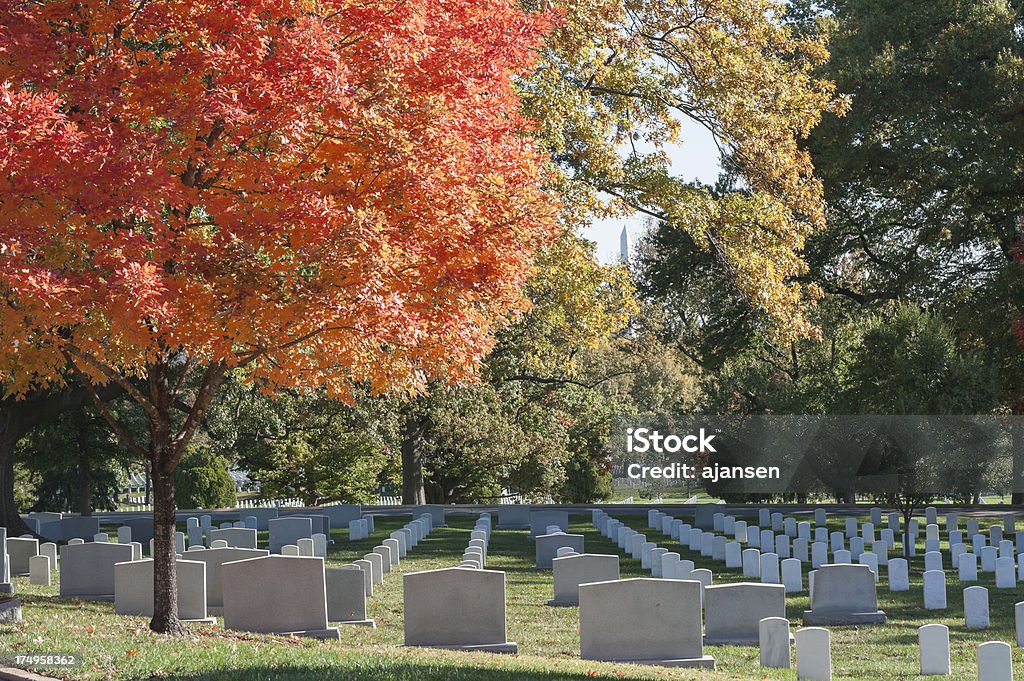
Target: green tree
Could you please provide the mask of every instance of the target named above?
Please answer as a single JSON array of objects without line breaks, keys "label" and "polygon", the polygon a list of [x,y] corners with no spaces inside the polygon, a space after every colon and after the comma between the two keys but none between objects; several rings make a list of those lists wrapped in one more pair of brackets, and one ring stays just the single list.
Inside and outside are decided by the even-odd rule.
[{"label": "green tree", "polygon": [[237,504],[235,483],[229,473],[229,465],[227,460],[215,453],[209,445],[191,445],[186,451],[176,472],[176,503],[179,508],[191,509],[210,508],[231,508]]},{"label": "green tree", "polygon": [[132,456],[130,452],[119,443],[104,419],[91,407],[86,406],[64,412],[53,420],[37,427],[19,442],[15,451],[15,457],[32,500],[31,510],[76,512],[88,517],[95,510],[116,510],[120,485]]},{"label": "green tree", "polygon": [[[598,264],[593,244],[568,232],[537,257],[537,270],[525,289],[532,306],[498,335],[497,344],[485,361],[482,385],[459,388],[438,383],[431,390],[439,394],[414,400],[402,406],[402,443],[403,503],[421,503],[428,499],[428,486],[434,484],[429,498],[445,500],[498,495],[505,484],[541,500],[555,493],[564,476],[566,414],[561,409],[557,392],[570,386],[594,388],[626,369],[591,366],[584,360],[624,330],[637,309],[633,283],[625,266]],[[466,441],[459,441],[459,429],[471,434]],[[503,444],[488,448],[482,443],[499,441]]]},{"label": "green tree", "polygon": [[252,386],[233,379],[225,388],[207,420],[208,436],[218,452],[233,459],[260,487],[261,494],[267,498],[299,497],[309,506],[328,502],[367,503],[373,501],[382,482],[386,481],[393,461],[397,437],[394,400],[385,398],[375,399],[360,393],[351,404],[334,398],[321,391],[308,392],[287,390],[268,397]]},{"label": "green tree", "polygon": [[[1015,343],[1012,324],[1023,316],[1024,268],[1015,258],[1024,237],[1024,111],[1019,94],[1024,87],[1024,22],[1021,4],[1007,0],[980,3],[964,0],[924,4],[910,0],[829,0],[801,3],[799,29],[808,35],[829,36],[832,58],[818,67],[817,75],[834,81],[855,103],[843,119],[826,115],[807,141],[828,205],[828,228],[808,245],[808,259],[814,279],[824,289],[870,309],[895,299],[913,301],[950,320],[963,346],[977,348],[998,371],[1001,409],[1024,414],[1024,359]],[[1015,503],[1024,503],[1024,457],[1016,458],[1011,475]],[[1014,450],[1024,453],[1024,441],[1018,440]]]}]

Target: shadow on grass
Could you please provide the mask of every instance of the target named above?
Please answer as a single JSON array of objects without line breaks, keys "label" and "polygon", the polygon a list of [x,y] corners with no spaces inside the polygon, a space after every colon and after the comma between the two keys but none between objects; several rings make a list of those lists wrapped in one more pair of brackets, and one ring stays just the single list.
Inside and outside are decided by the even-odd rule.
[{"label": "shadow on grass", "polygon": [[341,664],[337,667],[325,667],[307,668],[296,666],[274,666],[205,672],[194,675],[176,676],[175,678],[192,681],[228,681],[295,680],[316,679],[320,681],[553,681],[581,681],[587,679],[618,681],[622,678],[618,673],[592,670],[568,671],[524,669],[515,664],[514,658],[509,658],[509,668],[493,668],[480,666],[473,660],[467,660],[464,665],[440,664],[435,660],[384,660],[374,663]]}]

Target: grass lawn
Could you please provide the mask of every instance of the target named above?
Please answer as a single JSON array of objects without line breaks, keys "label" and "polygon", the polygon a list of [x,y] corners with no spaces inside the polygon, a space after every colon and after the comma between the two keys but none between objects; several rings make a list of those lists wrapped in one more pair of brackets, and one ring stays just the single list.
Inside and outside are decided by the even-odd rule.
[{"label": "grass lawn", "polygon": [[[350,681],[441,680],[489,681],[591,679],[796,679],[794,670],[764,670],[759,667],[757,648],[709,647],[705,651],[717,658],[718,671],[708,672],[579,661],[578,609],[546,607],[551,594],[551,572],[533,569],[533,545],[522,531],[494,531],[488,551],[489,567],[507,572],[508,639],[518,642],[521,655],[511,656],[402,648],[402,572],[454,566],[468,542],[473,517],[449,517],[449,528],[438,528],[403,560],[397,571],[387,575],[368,603],[369,616],[377,620],[377,630],[342,626],[341,641],[315,641],[230,632],[214,625],[190,625],[192,635],[183,639],[161,637],[148,632],[147,619],[115,616],[112,604],[58,599],[56,587],[32,587],[26,578],[16,578],[16,592],[25,601],[23,625],[0,627],[0,655],[60,653],[77,655],[83,666],[68,670],[38,670],[48,675],[76,678],[295,679],[334,679]],[[921,585],[924,558],[919,555],[911,564],[911,592],[890,595],[884,579],[879,586],[879,605],[890,617],[885,626],[832,628],[833,679],[908,679],[917,678],[917,626],[938,621],[950,626],[954,679],[975,679],[975,647],[986,640],[1014,641],[1013,605],[1024,597],[1020,590],[995,590],[992,574],[982,574],[979,584],[990,588],[991,629],[971,632],[963,627],[962,586],[947,565],[948,609],[940,613],[924,612]],[[372,538],[350,544],[337,529],[327,563],[337,566],[359,558],[409,518],[378,518]],[[590,527],[589,514],[572,516],[572,531],[586,534],[586,550],[592,553],[618,553],[616,547]],[[653,541],[715,571],[715,583],[742,581],[740,574],[691,553],[659,534]],[[788,616],[796,630],[809,599],[805,596],[788,598]],[[620,554],[621,577],[646,576],[637,562]],[[1024,679],[1024,653],[1014,648],[1014,672]],[[618,518],[644,532],[646,517],[623,515]],[[830,529],[842,530],[842,520],[830,521]]]}]

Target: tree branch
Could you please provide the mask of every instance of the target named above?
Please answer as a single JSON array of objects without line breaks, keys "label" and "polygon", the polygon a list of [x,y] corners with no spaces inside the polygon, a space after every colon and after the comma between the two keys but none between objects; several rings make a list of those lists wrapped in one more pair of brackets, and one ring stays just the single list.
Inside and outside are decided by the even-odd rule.
[{"label": "tree branch", "polygon": [[632,370],[625,370],[607,375],[591,383],[587,383],[567,378],[550,377],[536,376],[524,374],[512,376],[504,380],[504,382],[520,381],[525,382],[529,382],[546,385],[573,385],[589,389],[594,388],[608,381],[620,376],[636,373]]},{"label": "tree branch", "polygon": [[211,364],[207,367],[191,409],[180,431],[173,439],[173,452],[174,458],[172,468],[177,465],[186,445],[192,438],[201,424],[207,410],[214,398],[227,370],[227,365],[221,361]]},{"label": "tree branch", "polygon": [[62,351],[65,357],[71,364],[73,368],[78,374],[83,374],[77,365],[72,361],[71,356],[78,358],[96,368],[111,381],[122,387],[126,393],[139,403],[152,418],[157,415],[156,407],[138,388],[123,376],[106,365],[98,361],[90,355],[71,345],[67,345]]},{"label": "tree branch", "polygon": [[149,452],[142,448],[108,409],[106,403],[101,399],[91,381],[85,373],[81,371],[70,354],[66,351],[62,351],[70,369],[92,398],[93,402],[112,429],[120,442],[145,460],[149,460]]}]

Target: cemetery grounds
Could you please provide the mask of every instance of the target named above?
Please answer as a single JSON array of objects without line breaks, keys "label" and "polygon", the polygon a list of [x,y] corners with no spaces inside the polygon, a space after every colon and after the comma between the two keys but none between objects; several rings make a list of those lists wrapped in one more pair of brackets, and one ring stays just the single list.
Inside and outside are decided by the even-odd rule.
[{"label": "cemetery grounds", "polygon": [[[325,641],[228,631],[218,625],[188,624],[191,636],[170,639],[149,632],[147,618],[115,616],[112,603],[59,599],[55,571],[53,587],[30,586],[28,577],[14,578],[17,595],[24,601],[22,625],[0,625],[0,655],[54,653],[76,655],[83,664],[72,669],[38,671],[57,678],[106,679],[176,678],[197,680],[322,679],[345,681],[559,681],[573,679],[796,679],[795,671],[760,668],[757,647],[712,646],[704,649],[717,660],[716,672],[579,660],[578,607],[547,607],[552,591],[551,571],[534,568],[534,547],[525,530],[493,530],[488,549],[488,569],[506,571],[508,640],[519,643],[520,654],[516,656],[403,647],[402,573],[456,566],[477,515],[447,515],[448,527],[436,527],[374,590],[367,602],[368,616],[376,620],[376,630],[340,624],[341,641]],[[857,627],[831,627],[833,679],[925,679],[918,675],[918,627],[932,622],[949,625],[952,679],[976,679],[976,645],[991,640],[1014,642],[1013,604],[1021,599],[1021,589],[995,590],[993,573],[979,573],[977,585],[989,587],[991,624],[987,630],[967,630],[963,622],[962,584],[947,570],[948,610],[939,612],[923,610],[922,577],[924,565],[922,536],[916,557],[910,560],[910,592],[889,593],[884,576],[878,587],[878,606],[888,614],[889,624]],[[332,529],[334,542],[329,548],[327,566],[339,566],[360,558],[409,519],[405,516],[377,516],[375,531],[368,539],[349,542],[346,530]],[[619,555],[621,579],[651,575],[591,526],[589,513],[570,515],[570,532],[585,535],[585,551]],[[727,569],[665,538],[658,543],[713,571],[715,584],[745,581],[740,570]],[[801,626],[801,614],[808,606],[807,592],[787,597],[787,615],[794,631]],[[610,514],[641,533],[646,530],[646,515]],[[843,531],[843,517],[829,517],[829,531]],[[1014,651],[1014,673],[1024,679],[1021,656]],[[266,532],[260,532],[260,546],[266,545]],[[473,608],[469,599],[460,607]]]}]

